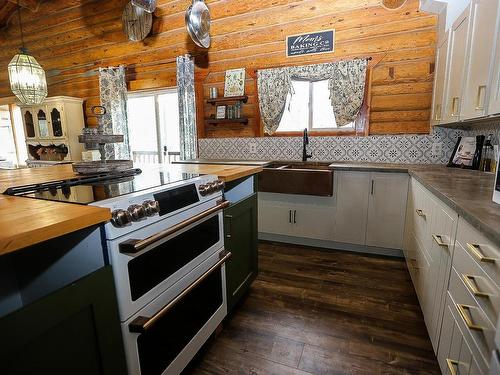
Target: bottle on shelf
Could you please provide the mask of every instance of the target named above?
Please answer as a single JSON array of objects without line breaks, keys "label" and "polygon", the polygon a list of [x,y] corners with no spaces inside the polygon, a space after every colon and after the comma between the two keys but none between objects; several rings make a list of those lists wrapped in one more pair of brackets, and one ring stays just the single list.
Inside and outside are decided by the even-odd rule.
[{"label": "bottle on shelf", "polygon": [[480,163],[479,170],[485,172],[494,172],[495,168],[494,155],[494,148],[492,142],[493,134],[489,134],[483,146],[482,150],[481,159]]}]

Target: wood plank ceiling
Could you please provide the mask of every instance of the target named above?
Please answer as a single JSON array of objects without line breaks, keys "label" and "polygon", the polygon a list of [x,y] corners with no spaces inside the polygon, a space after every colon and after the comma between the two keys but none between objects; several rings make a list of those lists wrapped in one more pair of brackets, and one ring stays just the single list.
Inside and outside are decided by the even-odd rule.
[{"label": "wood plank ceiling", "polygon": [[[98,77],[94,69],[100,66],[126,65],[129,90],[152,89],[176,85],[175,57],[187,53],[197,56],[197,73],[207,77],[202,81],[206,96],[211,85],[222,87],[225,70],[244,67],[248,72],[267,67],[316,63],[359,57],[371,57],[379,63],[373,69],[371,88],[370,134],[428,133],[436,39],[436,17],[419,11],[419,0],[408,0],[402,8],[390,11],[382,7],[379,0],[206,0],[212,15],[212,46],[207,52],[202,51],[191,42],[185,30],[184,13],[192,0],[158,0],[151,34],[142,42],[129,42],[122,30],[121,15],[128,0],[101,1],[94,0],[24,0],[23,5],[32,7],[21,9],[25,44],[47,72],[50,96],[66,95],[84,98],[86,112],[99,101]],[[336,28],[335,52],[323,55],[289,58],[285,56],[286,35]],[[250,97],[242,112],[250,118],[249,125],[205,126],[202,132],[203,137],[256,136],[258,127],[255,114],[258,110],[254,82],[247,76],[247,92]],[[16,16],[11,18],[8,26],[0,32],[0,97],[10,96],[6,66],[21,44]],[[12,3],[0,0],[0,14],[12,14]],[[87,123],[94,126],[95,120],[89,117]]]},{"label": "wood plank ceiling", "polygon": [[[14,14],[17,9],[18,0],[0,0],[0,29],[6,28],[9,21]],[[36,11],[40,2],[39,0],[19,0],[19,5],[32,11]]]}]

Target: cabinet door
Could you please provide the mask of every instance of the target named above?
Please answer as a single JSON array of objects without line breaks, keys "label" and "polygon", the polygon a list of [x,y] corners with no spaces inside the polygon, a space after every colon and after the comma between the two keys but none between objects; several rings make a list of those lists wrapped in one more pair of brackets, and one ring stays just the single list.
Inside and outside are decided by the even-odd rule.
[{"label": "cabinet door", "polygon": [[367,215],[370,187],[370,173],[366,172],[355,172],[342,171],[334,173],[334,179],[336,186],[336,208],[335,217],[334,240],[339,242],[364,245],[366,238]]},{"label": "cabinet door", "polygon": [[66,135],[65,127],[64,110],[62,105],[47,105],[47,112],[49,117],[49,121],[50,129],[52,137],[56,138],[60,138]]},{"label": "cabinet door", "polygon": [[333,234],[334,224],[334,212],[332,207],[326,206],[322,206],[314,204],[308,205],[294,205],[292,215],[293,235],[299,237],[326,240],[333,240],[334,236]]},{"label": "cabinet door", "polygon": [[450,38],[450,49],[449,72],[447,82],[447,89],[445,93],[445,109],[443,113],[443,119],[442,123],[447,123],[459,121],[463,102],[462,94],[465,71],[467,44],[470,19],[470,13],[471,7],[469,6],[459,18],[455,22],[452,27]]},{"label": "cabinet door", "polygon": [[37,128],[38,132],[38,137],[41,138],[48,138],[50,137],[49,128],[48,122],[47,111],[45,107],[38,107],[34,110],[36,111],[35,118],[35,124]]},{"label": "cabinet door", "polygon": [[22,116],[24,125],[25,133],[26,138],[34,138],[37,136],[35,128],[35,111],[31,108],[26,108],[22,110]]},{"label": "cabinet door", "polygon": [[225,239],[225,249],[231,252],[232,256],[226,264],[226,275],[227,295],[228,311],[232,309],[237,302],[248,289],[250,285],[256,277],[258,270],[257,216],[257,194],[253,194],[251,197],[232,205],[224,211]]},{"label": "cabinet door", "polygon": [[436,50],[436,65],[434,83],[433,102],[431,122],[431,125],[437,125],[441,122],[443,113],[443,104],[445,83],[447,79],[446,75],[448,70],[447,69],[449,46],[449,41],[450,33],[447,32],[443,40]]},{"label": "cabinet door", "polygon": [[112,272],[111,267],[104,267],[88,276],[33,303],[5,317],[0,320],[0,329],[2,333],[2,341],[9,345],[3,345],[0,353],[1,373],[15,375],[48,374],[101,375],[107,374],[111,375],[127,373],[124,351]]},{"label": "cabinet door", "polygon": [[495,34],[492,29],[496,23],[499,4],[498,0],[474,0],[472,4],[469,46],[469,59],[466,80],[466,84],[464,92],[462,118],[465,120],[485,116],[486,114],[486,103],[488,99],[491,88],[489,84],[490,72],[490,68],[493,57],[493,49],[495,45]]},{"label": "cabinet door", "polygon": [[463,339],[463,335],[455,319],[452,311],[453,307],[451,297],[448,296],[446,310],[444,315],[442,332],[437,355],[440,367],[443,374],[458,374],[459,368],[460,351]]},{"label": "cabinet door", "polygon": [[500,113],[500,39],[499,41],[500,33],[500,10],[497,10],[496,30],[494,31],[494,27],[495,26],[491,25],[491,29],[495,34],[495,38],[494,38],[496,46],[494,46],[495,50],[495,54],[493,62],[493,66],[491,80],[491,87],[490,92],[488,114],[492,115]]},{"label": "cabinet door", "polygon": [[386,248],[403,249],[403,243],[405,216],[405,211],[407,202],[408,182],[408,175],[399,173],[371,173],[370,190],[366,238],[366,245]]},{"label": "cabinet door", "polygon": [[288,204],[270,201],[259,198],[258,211],[259,215],[258,224],[258,231],[264,233],[287,235],[292,235],[292,221],[293,211]]}]

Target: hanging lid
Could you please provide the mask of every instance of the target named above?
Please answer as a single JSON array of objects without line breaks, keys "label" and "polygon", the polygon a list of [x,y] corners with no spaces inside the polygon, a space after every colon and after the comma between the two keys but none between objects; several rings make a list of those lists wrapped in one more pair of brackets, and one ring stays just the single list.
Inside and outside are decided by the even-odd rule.
[{"label": "hanging lid", "polygon": [[193,0],[192,5],[187,9],[185,17],[187,31],[195,44],[203,48],[209,48],[211,40],[209,35],[211,19],[209,10],[203,0]]}]

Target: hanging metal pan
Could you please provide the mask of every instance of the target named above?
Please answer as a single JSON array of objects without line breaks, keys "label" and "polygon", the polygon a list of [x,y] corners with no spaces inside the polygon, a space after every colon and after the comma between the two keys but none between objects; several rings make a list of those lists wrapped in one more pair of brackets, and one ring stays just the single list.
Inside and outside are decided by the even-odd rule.
[{"label": "hanging metal pan", "polygon": [[209,35],[211,20],[209,9],[203,0],[193,0],[192,5],[187,9],[185,17],[187,31],[195,44],[203,48],[209,48],[211,40]]}]

